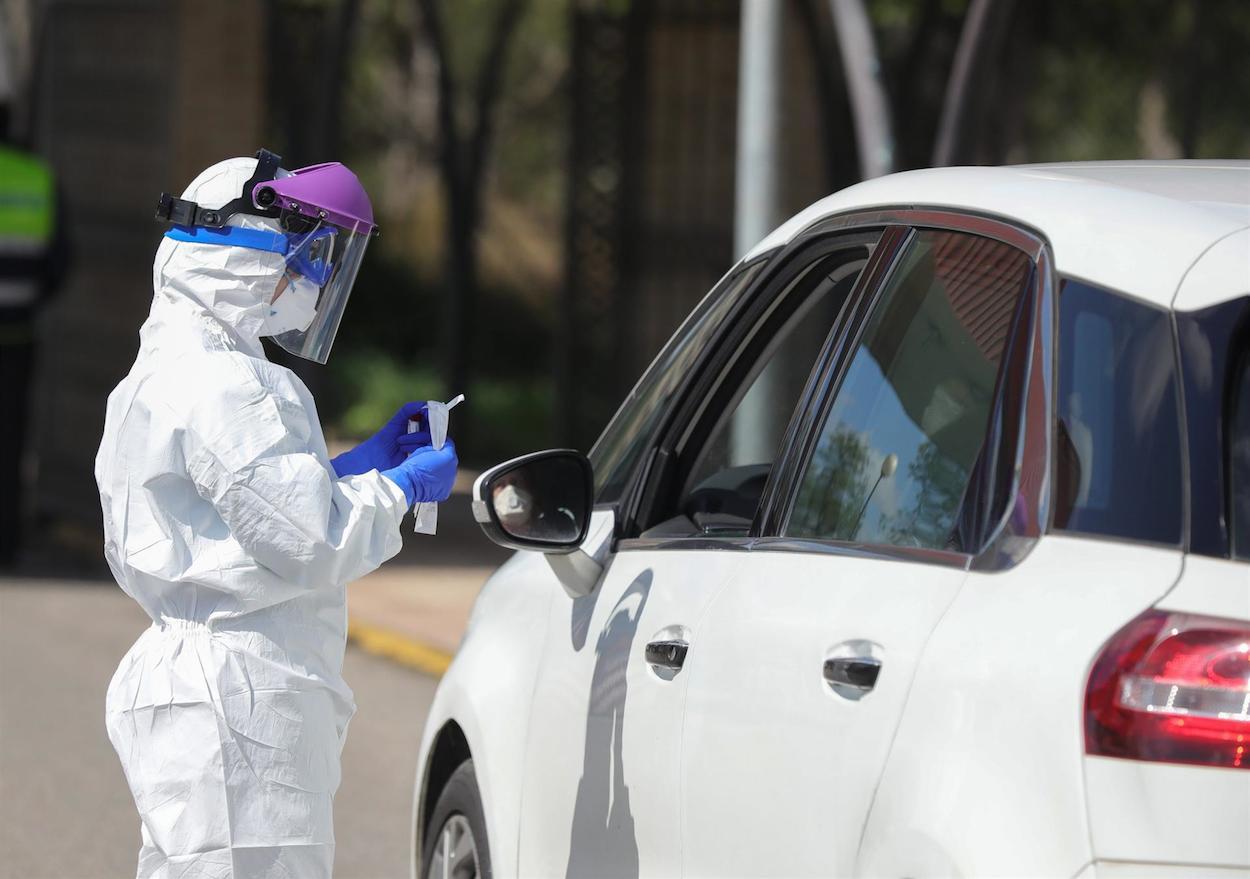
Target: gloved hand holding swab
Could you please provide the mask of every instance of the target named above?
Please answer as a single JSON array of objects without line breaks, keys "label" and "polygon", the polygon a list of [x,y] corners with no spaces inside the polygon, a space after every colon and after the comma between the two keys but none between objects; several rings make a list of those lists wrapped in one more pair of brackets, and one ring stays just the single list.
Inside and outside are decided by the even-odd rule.
[{"label": "gloved hand holding swab", "polygon": [[[463,393],[445,403],[429,400],[425,412],[426,426],[430,434],[430,444],[435,449],[440,449],[445,445],[449,421],[449,411],[467,399]],[[419,502],[414,507],[414,532],[432,535],[436,533],[438,504],[430,502]],[[414,419],[409,421],[408,430],[410,434],[418,431],[420,427],[418,420]]]}]

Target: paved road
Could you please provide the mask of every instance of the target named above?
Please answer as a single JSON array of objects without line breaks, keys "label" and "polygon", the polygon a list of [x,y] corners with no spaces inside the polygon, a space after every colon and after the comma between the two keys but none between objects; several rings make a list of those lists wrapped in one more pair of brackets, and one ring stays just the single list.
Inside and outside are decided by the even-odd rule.
[{"label": "paved road", "polygon": [[[146,616],[113,585],[49,580],[0,580],[0,877],[7,879],[133,877],[139,841],[138,822],[125,781],[103,727],[104,690],[119,660],[146,624]],[[407,876],[408,828],[417,742],[435,688],[434,680],[349,647],[345,675],[355,690],[358,707],[344,753],[344,779],[336,800],[336,877],[343,879],[384,879]]]}]

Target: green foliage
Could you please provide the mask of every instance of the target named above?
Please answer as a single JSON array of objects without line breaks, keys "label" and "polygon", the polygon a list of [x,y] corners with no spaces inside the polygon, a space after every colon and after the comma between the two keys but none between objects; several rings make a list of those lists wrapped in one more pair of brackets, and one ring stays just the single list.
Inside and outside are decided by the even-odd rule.
[{"label": "green foliage", "polygon": [[887,534],[891,543],[939,549],[946,548],[958,513],[968,479],[968,472],[955,461],[942,454],[935,443],[926,441],[918,450],[914,459],[908,466],[909,483],[917,488],[911,508],[880,518],[879,530]]},{"label": "green foliage", "polygon": [[[467,393],[472,404],[456,414],[465,430],[468,456],[485,461],[511,450],[528,451],[546,443],[551,431],[551,338],[558,274],[564,173],[568,5],[562,0],[529,0],[512,40],[495,115],[495,136],[486,183],[484,224],[477,230],[482,261],[470,347],[473,353],[472,387],[441,389],[436,379],[446,367],[444,344],[448,297],[458,295],[445,284],[446,210],[438,160],[438,64],[423,32],[417,1],[362,0],[345,110],[345,142],[351,162],[373,197],[383,234],[366,258],[330,364],[334,392],[322,414],[345,435],[368,433],[400,403],[424,395]],[[470,130],[477,85],[502,0],[439,0],[456,99],[455,109],[462,131]]]},{"label": "green foliage", "polygon": [[[549,382],[542,379],[519,377],[495,377],[480,379],[469,394],[467,402],[452,415],[451,433],[454,438],[467,424],[472,430],[472,449],[460,451],[468,464],[482,466],[548,446],[552,414],[552,400]],[[334,376],[339,385],[338,392],[351,401],[337,421],[337,431],[341,438],[355,440],[370,435],[404,403],[411,400],[446,399],[449,394],[430,365],[406,364],[387,354],[376,352],[359,352],[335,358],[338,365]]]},{"label": "green foliage", "polygon": [[[423,276],[411,262],[383,247],[371,247],[362,264],[345,318],[338,333],[335,352],[351,354],[366,351],[387,354],[400,361],[422,361],[434,366],[439,350],[440,299],[437,284]],[[336,367],[337,357],[330,360],[331,369]]]},{"label": "green foliage", "polygon": [[[1094,159],[1158,154],[1161,146],[1190,157],[1229,157],[1250,155],[1250,67],[1243,62],[1250,41],[1250,5],[1241,0],[1106,0],[1091,4],[1061,3],[1042,20],[1050,36],[1037,51],[1041,74],[1030,94],[1029,152],[1055,159]],[[1153,144],[1144,102],[1150,91],[1158,96],[1166,115],[1160,120]]]},{"label": "green foliage", "polygon": [[478,381],[473,391],[471,412],[474,426],[474,448],[483,463],[494,463],[550,446],[551,427],[553,416],[553,396],[550,382],[545,379],[491,378]]},{"label": "green foliage", "polygon": [[381,352],[357,353],[336,357],[335,379],[343,385],[342,391],[352,401],[343,411],[337,423],[338,430],[345,438],[358,439],[368,436],[376,430],[404,403],[416,399],[443,399],[444,391],[433,369],[428,366],[404,366],[396,359]]},{"label": "green foliage", "polygon": [[844,427],[839,428],[822,438],[803,481],[792,518],[799,534],[853,540],[859,526],[858,515],[870,493],[873,481],[870,477],[869,448],[865,437]]},{"label": "green foliage", "polygon": [[[1250,156],[1250,66],[1244,62],[1250,41],[1250,2],[1233,0],[1013,0],[997,47],[984,61],[971,87],[973,114],[967,160],[988,163],[1175,157],[1230,158]],[[912,167],[928,165],[955,53],[970,0],[865,0],[877,35],[886,82],[890,88],[900,166]]]}]

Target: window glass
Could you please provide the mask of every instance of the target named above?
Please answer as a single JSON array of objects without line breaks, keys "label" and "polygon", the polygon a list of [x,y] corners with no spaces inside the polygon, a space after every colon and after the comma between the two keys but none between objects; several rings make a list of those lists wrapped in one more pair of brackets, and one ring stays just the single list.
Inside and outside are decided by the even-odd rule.
[{"label": "window glass", "polygon": [[1181,543],[1182,516],[1180,422],[1172,332],[1168,312],[1079,282],[1064,281],[1059,300],[1059,377],[1055,463],[1055,527],[1063,530],[1172,544]]},{"label": "window glass", "polygon": [[590,453],[595,474],[596,502],[606,503],[620,499],[642,451],[647,445],[674,394],[706,350],[762,266],[764,261],[756,261],[727,277],[699,305],[661,352],[618,411]]},{"label": "window glass", "polygon": [[867,258],[867,248],[853,248],[813,262],[778,295],[774,305],[742,345],[742,352],[729,368],[722,386],[711,394],[702,419],[716,419],[703,432],[692,429],[688,447],[681,451],[687,474],[675,508],[658,516],[666,520],[647,534],[736,536],[748,534],[786,429],[820,351]]},{"label": "window glass", "polygon": [[1247,352],[1250,348],[1250,297],[1240,297],[1195,311],[1172,313],[1180,356],[1179,381],[1185,421],[1185,473],[1188,508],[1186,544],[1189,552],[1220,558],[1237,557],[1250,560],[1250,522],[1248,473],[1250,450],[1246,441],[1250,412],[1242,401],[1247,393]]},{"label": "window glass", "polygon": [[1250,356],[1244,356],[1240,367],[1233,406],[1232,426],[1230,440],[1230,465],[1229,488],[1231,500],[1231,529],[1234,558],[1250,561]]},{"label": "window glass", "polygon": [[918,231],[888,279],[859,342],[802,477],[794,508],[784,531],[787,535],[938,549],[957,549],[955,533],[963,494],[981,451],[993,403],[1001,356],[1017,305],[1032,270],[1027,256],[1000,242],[952,232]]}]

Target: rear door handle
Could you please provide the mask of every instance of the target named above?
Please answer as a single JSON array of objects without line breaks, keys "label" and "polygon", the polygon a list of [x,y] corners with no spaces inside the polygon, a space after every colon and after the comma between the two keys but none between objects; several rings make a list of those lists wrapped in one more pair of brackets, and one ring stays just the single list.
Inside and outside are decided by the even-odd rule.
[{"label": "rear door handle", "polygon": [[823,669],[824,679],[830,684],[863,692],[871,691],[875,686],[881,666],[881,660],[870,656],[857,656],[853,657],[838,657],[825,659]]},{"label": "rear door handle", "polygon": [[645,657],[648,664],[658,667],[676,671],[682,668],[689,646],[686,641],[673,639],[674,640],[659,640],[648,643],[645,649]]}]

